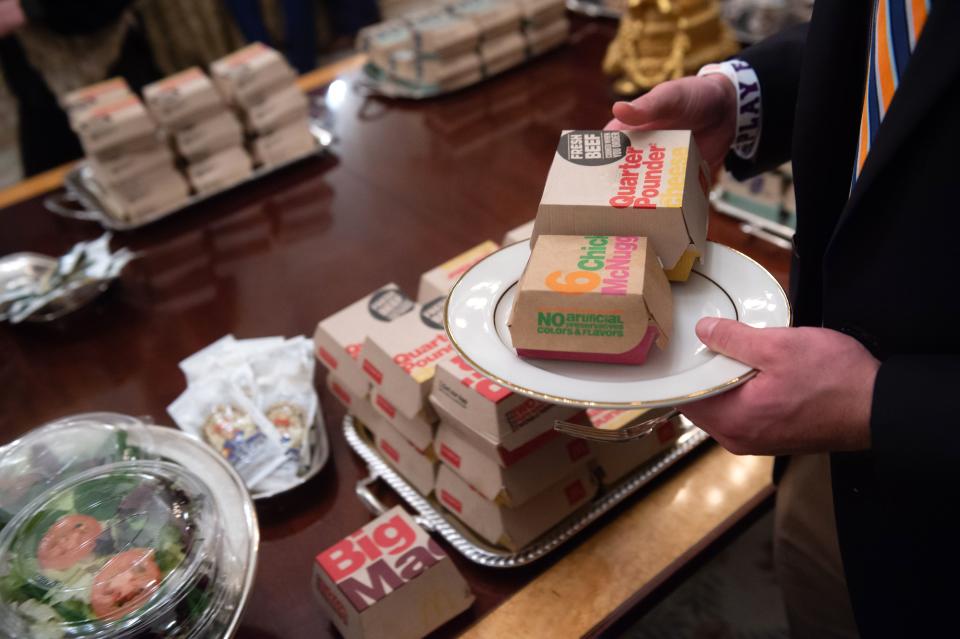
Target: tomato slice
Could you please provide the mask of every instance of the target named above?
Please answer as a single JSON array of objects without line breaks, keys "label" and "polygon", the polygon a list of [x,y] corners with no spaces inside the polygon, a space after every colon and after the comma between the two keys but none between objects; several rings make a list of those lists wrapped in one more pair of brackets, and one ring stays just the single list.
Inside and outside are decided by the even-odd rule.
[{"label": "tomato slice", "polygon": [[40,567],[44,569],[63,570],[67,569],[88,556],[94,551],[97,537],[102,533],[102,527],[99,521],[87,515],[74,514],[61,517],[49,528],[40,541],[37,551],[37,557]]},{"label": "tomato slice", "polygon": [[120,553],[111,558],[95,576],[91,590],[91,604],[94,614],[99,618],[105,620],[116,620],[135,610],[144,604],[160,585],[161,572],[155,561],[152,549],[134,548]]}]

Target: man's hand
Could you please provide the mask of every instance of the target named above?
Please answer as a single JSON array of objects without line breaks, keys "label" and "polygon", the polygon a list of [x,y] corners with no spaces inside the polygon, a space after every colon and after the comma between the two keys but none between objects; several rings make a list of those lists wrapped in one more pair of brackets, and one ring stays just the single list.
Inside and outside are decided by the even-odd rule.
[{"label": "man's hand", "polygon": [[25,17],[20,4],[20,0],[0,0],[0,37],[3,37],[15,31],[25,23]]},{"label": "man's hand", "polygon": [[736,131],[737,111],[737,97],[734,87],[726,77],[717,74],[700,77],[688,77],[660,84],[644,95],[630,102],[618,102],[613,105],[614,118],[605,126],[609,130],[631,130],[688,129],[692,130],[703,157],[714,170],[719,167],[730,148]]},{"label": "man's hand", "polygon": [[706,318],[697,323],[697,334],[706,347],[758,369],[756,377],[732,391],[683,406],[682,412],[732,453],[770,455],[863,450],[870,448],[870,419],[874,384],[880,364],[858,341],[842,333],[823,328],[755,328],[730,320]]}]

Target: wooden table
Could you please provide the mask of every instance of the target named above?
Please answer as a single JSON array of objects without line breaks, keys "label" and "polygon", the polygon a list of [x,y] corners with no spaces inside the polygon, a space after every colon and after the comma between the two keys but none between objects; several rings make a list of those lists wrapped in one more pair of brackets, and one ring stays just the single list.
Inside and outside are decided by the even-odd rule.
[{"label": "wooden table", "polygon": [[[93,305],[50,325],[0,326],[0,444],[49,419],[81,411],[108,410],[148,416],[169,425],[165,408],[186,386],[176,362],[228,332],[240,337],[311,334],[317,321],[390,280],[415,293],[419,274],[484,239],[499,240],[506,231],[532,218],[561,128],[598,128],[607,121],[613,97],[598,70],[605,46],[613,34],[614,24],[578,21],[572,45],[475,88],[422,104],[366,98],[354,83],[356,58],[303,80],[308,87],[326,83],[343,70],[347,75],[327,88],[327,105],[339,142],[331,156],[305,162],[140,231],[115,236],[113,247],[128,246],[140,253],[113,288]],[[586,535],[542,563],[510,572],[479,568],[456,558],[478,598],[474,608],[440,631],[446,636],[469,628],[470,636],[578,636],[605,624],[645,596],[771,494],[769,459],[733,456],[710,445],[604,519]],[[341,408],[318,382],[332,442],[332,460],[316,479],[292,493],[258,506],[262,538],[257,581],[238,637],[256,639],[329,636],[333,629],[313,601],[308,587],[313,555],[370,520],[353,489],[366,470],[347,446],[340,430]],[[100,235],[97,226],[58,218],[44,210],[38,193],[57,184],[55,173],[0,194],[0,255],[24,250],[59,255],[77,241]],[[786,253],[743,234],[733,220],[714,217],[710,237],[749,253],[785,282],[789,265]]]}]

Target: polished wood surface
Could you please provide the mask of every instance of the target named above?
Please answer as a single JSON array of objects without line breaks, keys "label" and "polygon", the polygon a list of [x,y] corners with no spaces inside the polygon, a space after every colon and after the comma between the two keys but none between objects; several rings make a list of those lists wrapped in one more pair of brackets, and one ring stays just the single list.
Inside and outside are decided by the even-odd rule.
[{"label": "polished wood surface", "polygon": [[[171,424],[164,409],[186,386],[176,362],[228,332],[240,337],[311,334],[317,321],[390,280],[415,293],[419,274],[486,238],[495,239],[533,217],[560,129],[595,128],[606,123],[613,97],[599,71],[603,51],[614,30],[614,23],[577,21],[572,45],[477,87],[421,104],[368,98],[351,73],[326,89],[327,119],[340,140],[330,156],[304,162],[139,231],[114,236],[113,247],[128,246],[141,255],[124,272],[121,281],[89,307],[49,325],[0,325],[0,444],[48,419],[93,409],[152,416],[158,423]],[[749,462],[708,446],[604,519],[601,525],[543,563],[513,571],[484,570],[455,557],[478,598],[473,608],[441,631],[450,636],[480,621],[473,631],[486,637],[499,628],[522,634],[523,628],[576,632],[595,626],[638,591],[651,588],[770,491],[767,461]],[[257,581],[238,636],[251,639],[321,637],[334,633],[308,590],[312,556],[370,519],[353,490],[365,470],[340,433],[341,410],[317,376],[331,439],[332,461],[316,479],[292,493],[259,505],[262,541]],[[96,225],[54,217],[35,196],[0,211],[0,256],[21,250],[61,255],[76,241],[101,234]],[[732,220],[714,217],[710,237],[751,254],[785,283],[789,260],[786,252],[744,235]],[[598,560],[614,545],[617,569]],[[714,489],[723,495],[722,504],[704,508]]]}]

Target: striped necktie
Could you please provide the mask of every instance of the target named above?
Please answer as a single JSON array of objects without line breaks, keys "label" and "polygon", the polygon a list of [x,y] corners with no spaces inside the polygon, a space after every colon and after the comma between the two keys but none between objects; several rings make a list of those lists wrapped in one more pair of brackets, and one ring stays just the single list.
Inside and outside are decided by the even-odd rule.
[{"label": "striped necktie", "polygon": [[931,0],[876,0],[869,56],[869,65],[865,87],[856,160],[856,168],[853,181],[859,176],[869,151],[913,52],[929,13]]}]

